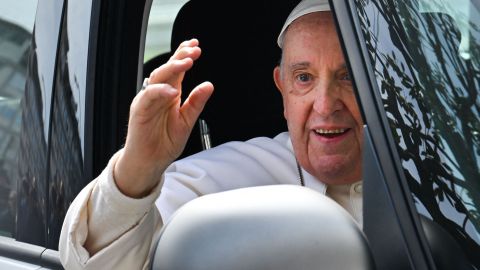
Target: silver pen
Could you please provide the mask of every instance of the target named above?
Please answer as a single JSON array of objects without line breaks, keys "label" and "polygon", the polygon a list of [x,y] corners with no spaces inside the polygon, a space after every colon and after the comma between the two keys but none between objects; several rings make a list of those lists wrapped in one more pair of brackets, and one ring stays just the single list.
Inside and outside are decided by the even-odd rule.
[{"label": "silver pen", "polygon": [[209,129],[207,124],[206,121],[200,118],[199,117],[200,136],[201,141],[203,150],[206,150],[211,148],[211,142]]}]

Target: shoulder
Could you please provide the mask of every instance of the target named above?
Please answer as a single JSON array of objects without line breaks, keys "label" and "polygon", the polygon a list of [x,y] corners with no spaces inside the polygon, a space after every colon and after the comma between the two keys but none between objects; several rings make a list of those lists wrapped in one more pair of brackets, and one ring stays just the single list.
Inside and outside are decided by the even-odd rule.
[{"label": "shoulder", "polygon": [[246,143],[259,144],[267,143],[268,144],[278,144],[289,148],[290,142],[289,132],[282,132],[272,138],[268,137],[259,137],[253,138],[247,141],[246,142]]},{"label": "shoulder", "polygon": [[280,157],[285,156],[291,156],[293,153],[288,132],[283,132],[272,138],[268,137],[258,137],[245,141],[232,141],[215,147],[206,151],[203,151],[185,159],[208,158],[217,156],[224,158],[234,158],[236,155],[245,157],[246,156],[250,156],[253,158],[261,158],[267,156],[271,158],[274,156]]},{"label": "shoulder", "polygon": [[290,141],[288,133],[284,132],[272,138],[264,137],[259,137],[244,141],[232,141],[195,154],[175,162],[167,169],[167,173],[173,172],[177,173],[182,172],[194,177],[209,177],[214,178],[228,174],[230,179],[258,178],[258,176],[263,174],[264,178],[271,177],[273,173],[278,180],[282,176],[277,176],[278,172],[296,171],[296,162]]},{"label": "shoulder", "polygon": [[226,143],[198,153],[177,161],[172,164],[171,169],[175,168],[175,170],[188,167],[189,169],[194,167],[201,168],[201,171],[209,170],[211,168],[218,170],[220,164],[222,169],[234,172],[240,170],[256,168],[260,167],[264,169],[270,170],[278,166],[287,164],[292,166],[296,164],[288,132],[283,132],[272,138],[266,137],[258,137],[245,141],[234,141]]},{"label": "shoulder", "polygon": [[199,196],[216,192],[252,186],[279,184],[298,184],[297,168],[288,133],[284,132],[272,138],[264,137],[258,137],[243,142],[239,141],[229,142],[198,153],[172,163],[165,173],[164,183],[158,204],[164,218],[186,202]]}]

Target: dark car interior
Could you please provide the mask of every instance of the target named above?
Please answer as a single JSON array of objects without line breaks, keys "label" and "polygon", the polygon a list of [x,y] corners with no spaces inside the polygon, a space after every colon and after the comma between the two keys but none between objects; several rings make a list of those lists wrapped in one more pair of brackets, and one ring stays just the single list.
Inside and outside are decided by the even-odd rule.
[{"label": "dark car interior", "polygon": [[[281,52],[276,43],[276,38],[289,11],[298,1],[292,0],[279,3],[267,0],[261,1],[239,1],[235,2],[190,0],[181,8],[173,24],[170,53],[159,55],[144,64],[144,73],[146,77],[157,67],[166,62],[181,42],[188,39],[197,38],[202,49],[202,55],[187,74],[183,82],[183,101],[188,95],[190,90],[200,83],[207,80],[214,84],[215,90],[200,117],[206,121],[210,131],[212,146],[235,140],[246,140],[259,136],[267,136],[272,137],[287,129],[283,114],[281,95],[276,88],[273,79],[273,69],[279,62]],[[202,150],[199,128],[195,128],[181,157],[187,156]]]}]

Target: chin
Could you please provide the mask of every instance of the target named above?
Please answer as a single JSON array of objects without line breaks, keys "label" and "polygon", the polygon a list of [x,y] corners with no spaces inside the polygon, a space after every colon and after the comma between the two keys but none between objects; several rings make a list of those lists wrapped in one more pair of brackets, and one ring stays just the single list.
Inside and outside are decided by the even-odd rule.
[{"label": "chin", "polygon": [[353,162],[349,159],[345,160],[345,157],[341,158],[337,157],[338,158],[330,158],[327,160],[323,159],[316,162],[316,166],[313,166],[313,172],[309,172],[316,177],[321,181],[327,184],[344,184],[356,182],[361,180],[361,161]]}]

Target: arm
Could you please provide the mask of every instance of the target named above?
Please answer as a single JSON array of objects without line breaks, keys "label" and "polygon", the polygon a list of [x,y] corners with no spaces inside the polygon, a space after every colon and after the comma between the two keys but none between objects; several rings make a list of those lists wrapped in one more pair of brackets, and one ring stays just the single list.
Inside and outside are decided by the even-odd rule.
[{"label": "arm", "polygon": [[193,39],[182,43],[168,62],[158,68],[150,75],[146,89],[138,93],[131,105],[128,132],[125,147],[114,156],[100,176],[82,190],[70,207],[63,225],[59,246],[62,263],[69,269],[103,269],[107,268],[116,269],[137,269],[145,267],[155,238],[161,227],[161,220],[154,203],[160,191],[162,175],[167,166],[180,155],[197,118],[213,90],[213,84],[206,82],[198,85],[183,104],[181,104],[181,85],[185,72],[191,68],[194,62],[201,54],[197,39]]},{"label": "arm", "polygon": [[156,208],[152,205],[160,193],[160,188],[155,188],[150,196],[140,199],[128,198],[120,192],[116,186],[112,176],[113,166],[119,154],[118,152],[111,160],[105,170],[79,193],[69,208],[63,226],[59,244],[60,255],[62,263],[66,269],[143,269],[147,266],[150,251],[155,243],[156,236],[162,227],[162,221]]}]

